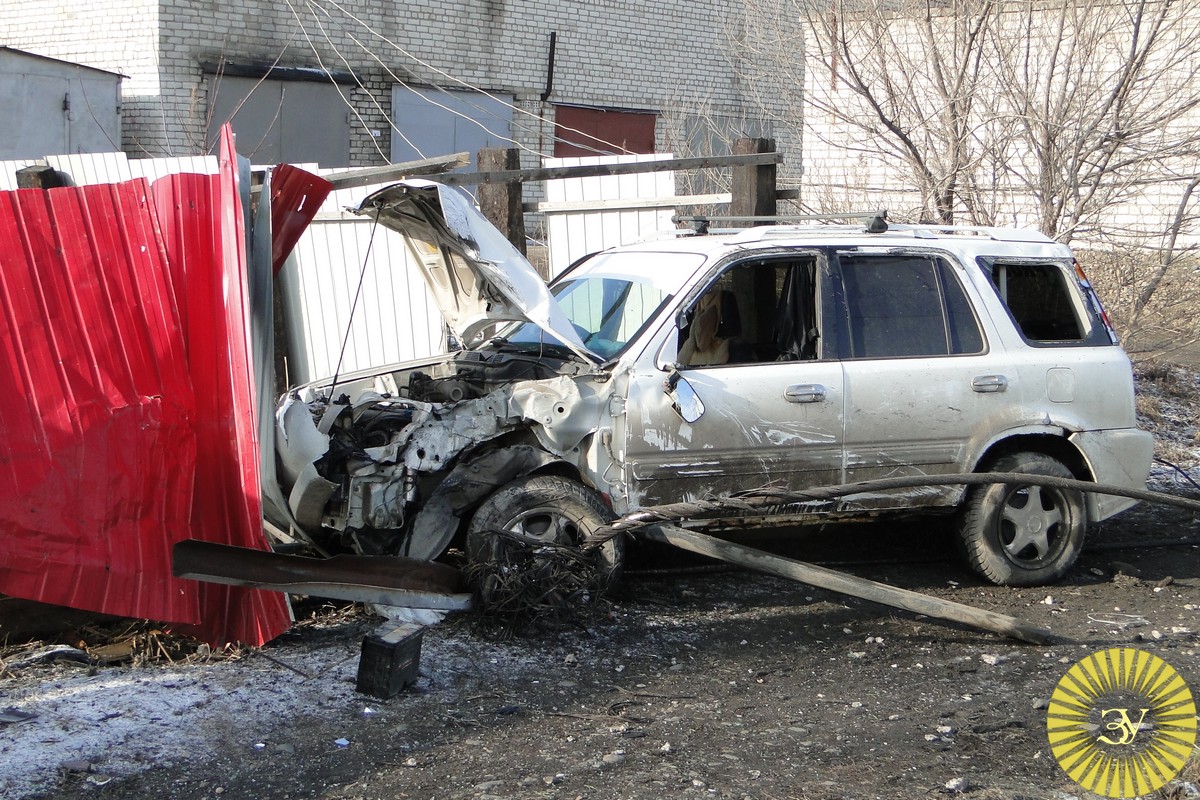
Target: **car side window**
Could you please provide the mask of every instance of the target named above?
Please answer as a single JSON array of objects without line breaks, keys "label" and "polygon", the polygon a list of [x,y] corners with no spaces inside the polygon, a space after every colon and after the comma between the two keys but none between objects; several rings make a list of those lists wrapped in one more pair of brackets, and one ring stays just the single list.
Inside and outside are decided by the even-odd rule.
[{"label": "car side window", "polygon": [[982,333],[963,289],[949,264],[939,258],[917,255],[842,254],[838,259],[847,319],[846,358],[886,358],[973,354],[984,352]]},{"label": "car side window", "polygon": [[712,366],[816,359],[820,357],[821,338],[817,296],[817,257],[812,255],[794,257],[759,259],[739,263],[725,270],[683,315],[678,344],[678,364],[687,367]]}]

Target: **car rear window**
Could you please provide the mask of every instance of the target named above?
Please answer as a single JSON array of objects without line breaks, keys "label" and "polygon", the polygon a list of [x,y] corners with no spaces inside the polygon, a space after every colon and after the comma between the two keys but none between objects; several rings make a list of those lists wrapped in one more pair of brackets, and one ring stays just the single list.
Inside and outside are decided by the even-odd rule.
[{"label": "car rear window", "polygon": [[1110,344],[1103,326],[1096,323],[1089,308],[1075,286],[1073,271],[1059,263],[1004,262],[983,260],[982,266],[1020,334],[1030,344],[1037,346],[1072,344]]},{"label": "car rear window", "polygon": [[1022,334],[1027,339],[1039,341],[1078,340],[1084,338],[1084,331],[1067,295],[1067,289],[1061,269],[1052,265],[1032,264],[995,264],[992,270],[993,281]]}]

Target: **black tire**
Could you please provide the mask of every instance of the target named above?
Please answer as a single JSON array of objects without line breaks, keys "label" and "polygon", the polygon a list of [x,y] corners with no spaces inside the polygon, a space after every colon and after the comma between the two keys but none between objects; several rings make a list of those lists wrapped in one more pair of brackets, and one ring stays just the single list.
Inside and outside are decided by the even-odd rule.
[{"label": "black tire", "polygon": [[597,544],[595,538],[598,530],[615,516],[596,493],[575,481],[556,475],[530,476],[509,484],[492,494],[478,509],[472,519],[467,534],[467,552],[470,563],[486,563],[497,558],[497,548],[503,546],[491,531],[501,530],[514,532],[525,538],[561,545],[592,547],[598,587],[602,594],[617,589],[623,572],[625,548],[623,535],[617,534]]},{"label": "black tire", "polygon": [[[1087,513],[1083,495],[1078,491],[1028,485],[991,484],[971,487],[958,517],[959,547],[968,565],[985,579],[997,585],[1014,586],[1033,586],[1054,582],[1063,576],[1075,562],[1083,546],[1087,527]],[[1031,474],[1067,478],[1075,477],[1067,467],[1056,459],[1040,453],[1020,452],[1001,457],[987,471]]]}]

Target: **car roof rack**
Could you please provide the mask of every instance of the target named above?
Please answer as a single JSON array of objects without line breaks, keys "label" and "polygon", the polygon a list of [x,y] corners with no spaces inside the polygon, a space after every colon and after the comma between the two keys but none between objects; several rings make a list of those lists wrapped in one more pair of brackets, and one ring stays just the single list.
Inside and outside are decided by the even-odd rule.
[{"label": "car roof rack", "polygon": [[[698,215],[677,215],[673,217],[673,222],[691,225],[693,230],[698,234],[721,232],[734,232],[745,235],[746,240],[752,240],[768,236],[774,231],[815,226],[783,225],[779,223],[823,223],[861,220],[866,221],[865,232],[880,233],[888,230],[887,211],[885,209],[869,212],[850,212],[838,214],[764,215],[726,215],[720,216]],[[715,221],[734,223],[775,223],[771,226],[764,225],[748,228],[713,229],[710,224]]]},{"label": "car roof rack", "polygon": [[898,224],[891,226],[891,231],[909,233],[916,238],[936,238],[939,234],[960,235],[974,235],[990,238],[996,241],[1042,243],[1051,243],[1055,241],[1039,231],[1031,229],[1012,228],[989,226],[975,226],[931,224]]},{"label": "car roof rack", "polygon": [[[892,224],[887,221],[887,210],[832,214],[749,216],[725,216],[677,215],[672,219],[677,223],[688,224],[696,234],[732,234],[731,241],[739,243],[818,232],[824,234],[867,233],[871,234],[904,233],[918,239],[934,239],[945,235],[986,237],[995,241],[1052,244],[1055,240],[1036,230],[1017,228],[929,223],[905,224]],[[776,223],[749,227],[711,228],[713,221],[745,223]],[[866,220],[865,226],[827,224],[848,220]],[[820,223],[816,224],[783,224],[779,223]]]}]

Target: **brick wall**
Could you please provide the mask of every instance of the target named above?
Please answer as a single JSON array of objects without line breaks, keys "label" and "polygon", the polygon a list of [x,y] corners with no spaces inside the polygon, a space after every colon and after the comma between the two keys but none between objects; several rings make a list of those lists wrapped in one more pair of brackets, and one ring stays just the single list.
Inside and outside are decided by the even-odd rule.
[{"label": "brick wall", "polygon": [[[344,1],[345,14],[331,5],[319,5],[330,14],[316,17],[310,5],[267,0],[21,0],[0,12],[0,43],[129,75],[124,87],[125,147],[131,154],[184,155],[202,149],[208,98],[201,62],[223,59],[353,71],[364,85],[348,92],[357,112],[352,123],[351,155],[355,165],[380,164],[390,149],[387,120],[391,84],[401,79],[421,84],[465,89],[460,83],[516,96],[515,133],[527,167],[552,149],[553,102],[663,111],[658,133],[661,146],[674,140],[668,121],[685,118],[690,106],[703,106],[710,115],[732,119],[756,115],[730,65],[727,43],[733,5],[719,0],[449,0],[437,3]],[[553,92],[546,108],[542,105],[550,32],[558,32]],[[798,133],[775,129],[782,146],[799,143]]]}]

